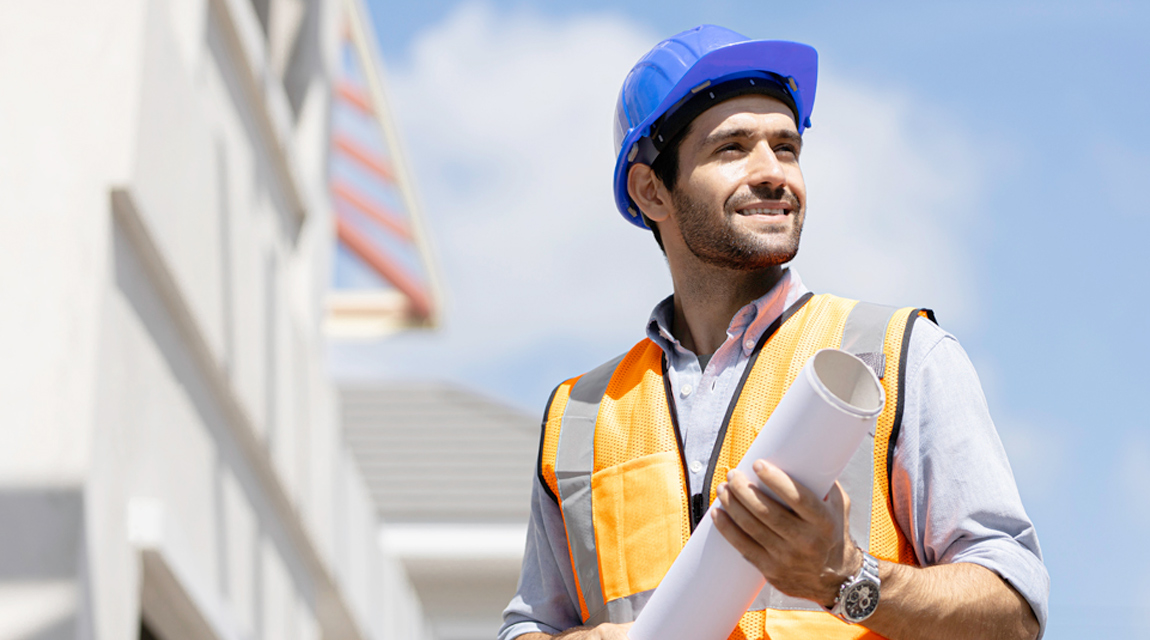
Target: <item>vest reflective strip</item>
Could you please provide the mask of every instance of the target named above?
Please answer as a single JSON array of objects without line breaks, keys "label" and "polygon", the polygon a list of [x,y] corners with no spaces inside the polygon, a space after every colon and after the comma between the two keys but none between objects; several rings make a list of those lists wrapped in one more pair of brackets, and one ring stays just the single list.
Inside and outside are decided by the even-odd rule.
[{"label": "vest reflective strip", "polygon": [[884,378],[885,364],[884,341],[888,324],[896,308],[863,302],[859,302],[850,312],[844,329],[840,348],[857,356],[869,365],[880,379]]},{"label": "vest reflective strip", "polygon": [[634,621],[655,591],[652,589],[613,600],[607,603],[600,616],[589,623],[593,624],[614,621]]},{"label": "vest reflective strip", "polygon": [[603,611],[603,597],[594,538],[591,481],[594,465],[594,432],[600,403],[615,370],[626,354],[617,358],[582,376],[573,386],[562,417],[555,466],[555,471],[562,513],[577,583],[588,611],[582,612],[586,618],[594,618]]},{"label": "vest reflective strip", "polygon": [[[869,550],[874,484],[875,434],[872,430],[864,439],[850,460],[839,481],[844,490],[851,497],[850,530],[853,539],[865,550]],[[840,348],[861,358],[874,368],[878,377],[883,379],[885,366],[884,344],[890,320],[898,308],[860,302],[852,309],[845,326]],[[872,361],[868,361],[868,354]]]}]

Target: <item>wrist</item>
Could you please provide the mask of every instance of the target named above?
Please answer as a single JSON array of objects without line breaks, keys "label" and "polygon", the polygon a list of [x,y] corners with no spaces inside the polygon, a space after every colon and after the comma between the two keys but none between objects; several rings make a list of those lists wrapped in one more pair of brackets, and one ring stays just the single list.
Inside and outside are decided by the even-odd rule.
[{"label": "wrist", "polygon": [[864,561],[864,552],[852,541],[848,548],[843,555],[844,561],[838,569],[830,571],[823,599],[820,604],[828,610],[832,609],[839,597],[843,586],[861,571]]}]

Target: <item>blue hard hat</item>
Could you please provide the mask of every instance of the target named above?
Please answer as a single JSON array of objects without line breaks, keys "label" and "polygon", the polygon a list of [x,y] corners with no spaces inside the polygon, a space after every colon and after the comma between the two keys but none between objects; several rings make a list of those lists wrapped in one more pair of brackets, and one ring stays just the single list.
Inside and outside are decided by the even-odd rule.
[{"label": "blue hard hat", "polygon": [[[647,227],[627,191],[627,174],[634,162],[651,163],[668,141],[657,133],[652,140],[653,128],[674,117],[680,108],[685,112],[695,96],[705,89],[712,100],[720,100],[750,92],[759,92],[777,96],[792,108],[800,136],[809,127],[817,80],[817,52],[813,47],[795,42],[751,40],[731,30],[712,25],[703,25],[663,40],[636,63],[623,83],[616,108],[614,193],[617,207],[625,219],[642,228]],[[720,84],[728,88],[727,93],[716,96],[714,91]],[[690,120],[702,111],[689,113]]]}]

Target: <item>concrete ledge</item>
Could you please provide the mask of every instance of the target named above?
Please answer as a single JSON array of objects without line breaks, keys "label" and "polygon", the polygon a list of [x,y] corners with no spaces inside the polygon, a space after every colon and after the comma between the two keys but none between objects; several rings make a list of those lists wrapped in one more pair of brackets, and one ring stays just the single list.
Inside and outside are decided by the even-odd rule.
[{"label": "concrete ledge", "polygon": [[254,640],[254,636],[243,630],[228,606],[214,597],[214,591],[205,585],[203,578],[197,576],[193,564],[179,551],[180,547],[167,523],[163,504],[153,498],[132,498],[128,506],[128,539],[140,553],[141,565],[140,595],[142,617],[164,637],[178,637],[190,640]]}]

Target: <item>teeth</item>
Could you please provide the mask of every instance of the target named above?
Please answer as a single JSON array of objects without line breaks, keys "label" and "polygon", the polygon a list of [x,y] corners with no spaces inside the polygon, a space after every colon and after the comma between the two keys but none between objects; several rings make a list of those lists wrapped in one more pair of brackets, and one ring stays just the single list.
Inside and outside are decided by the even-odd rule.
[{"label": "teeth", "polygon": [[753,209],[748,209],[744,212],[749,215],[783,215],[786,211],[781,208],[757,208]]}]

